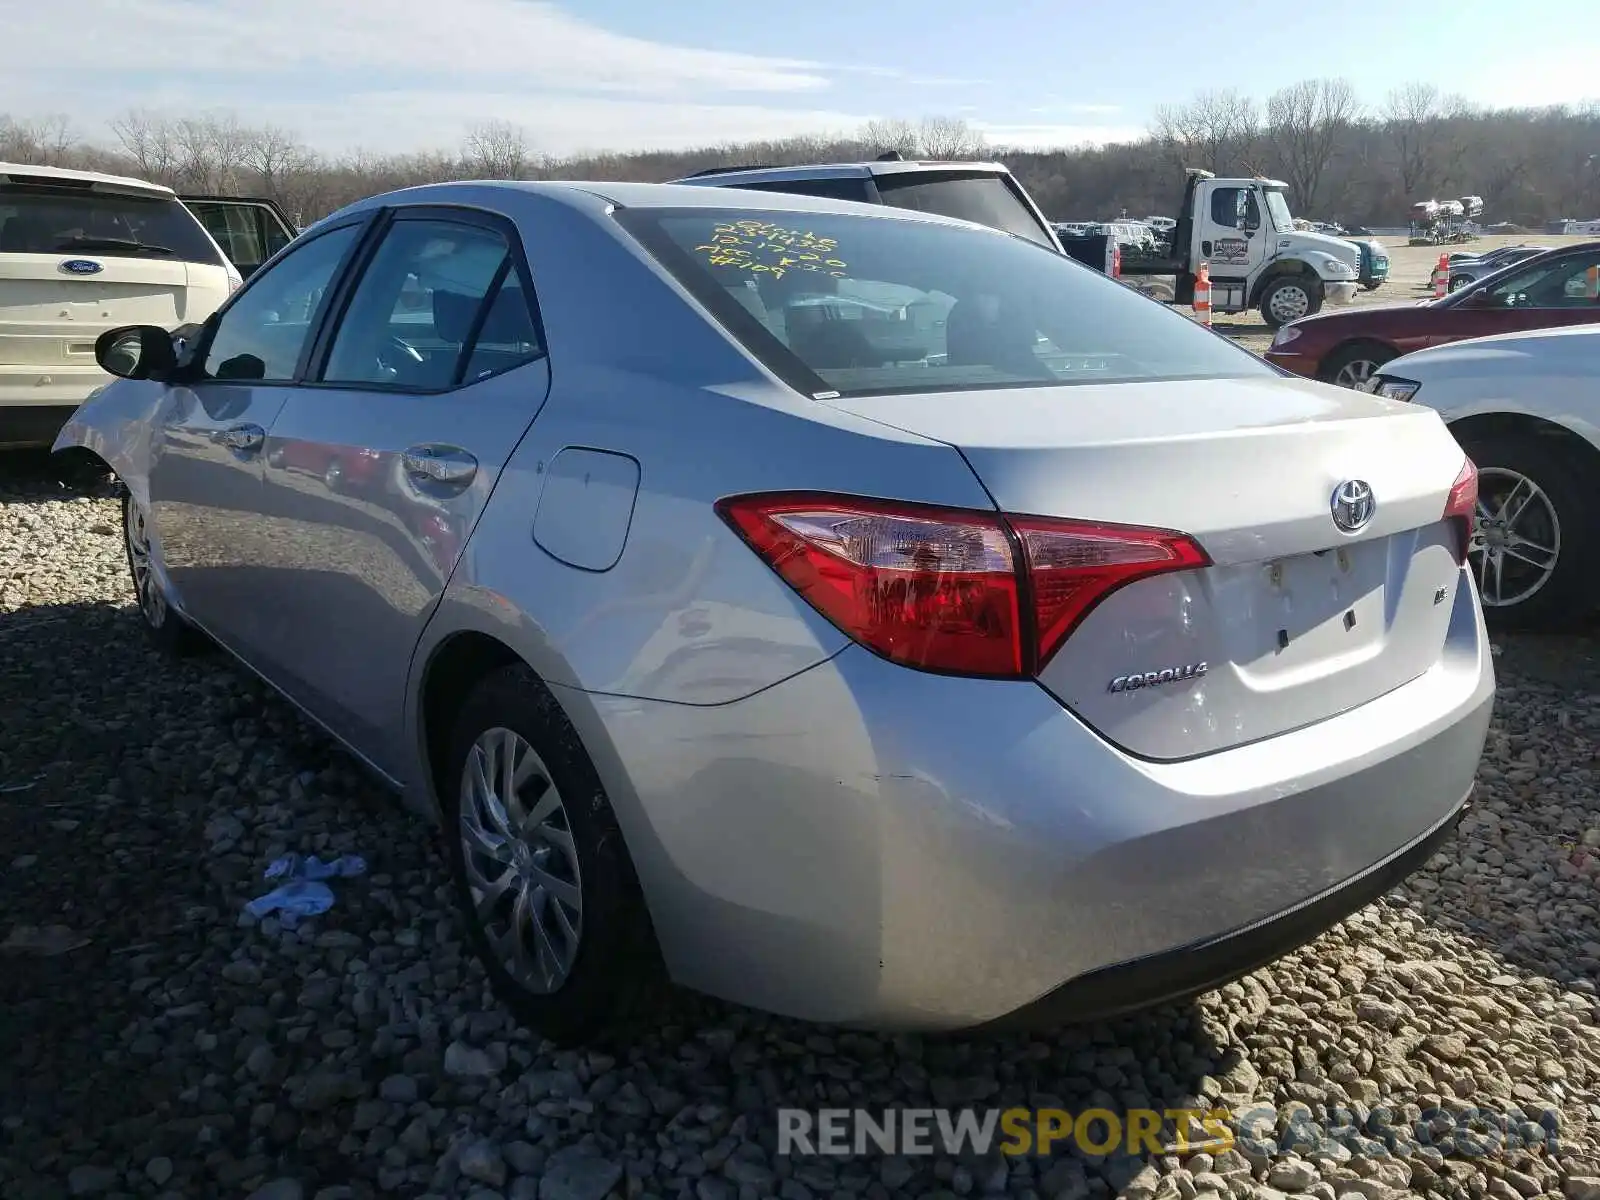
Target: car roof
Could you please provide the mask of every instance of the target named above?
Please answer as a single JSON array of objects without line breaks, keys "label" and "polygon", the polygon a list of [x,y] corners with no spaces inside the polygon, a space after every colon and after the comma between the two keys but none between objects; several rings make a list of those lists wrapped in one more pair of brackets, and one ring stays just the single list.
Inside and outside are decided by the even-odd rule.
[{"label": "car roof", "polygon": [[6,162],[0,162],[0,182],[45,184],[58,183],[90,184],[90,190],[130,195],[141,195],[175,199],[175,192],[169,187],[136,178],[63,168]]},{"label": "car roof", "polygon": [[323,219],[319,225],[344,215],[397,204],[470,204],[491,205],[508,193],[532,194],[599,216],[610,206],[632,209],[694,208],[807,213],[829,213],[918,222],[994,232],[989,226],[932,213],[819,197],[725,187],[710,188],[682,183],[644,183],[593,181],[522,181],[478,180],[419,185],[363,198]]}]

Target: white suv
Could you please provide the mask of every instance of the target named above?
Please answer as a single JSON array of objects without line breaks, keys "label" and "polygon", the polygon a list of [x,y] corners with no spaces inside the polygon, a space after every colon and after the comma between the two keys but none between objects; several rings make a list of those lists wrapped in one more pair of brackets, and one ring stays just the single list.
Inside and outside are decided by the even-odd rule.
[{"label": "white suv", "polygon": [[240,274],[205,228],[169,188],[139,180],[86,172],[0,162],[0,449],[49,446],[68,417],[93,390],[112,379],[96,364],[95,341],[102,332],[122,325],[151,324],[169,328],[204,321],[240,283]]}]

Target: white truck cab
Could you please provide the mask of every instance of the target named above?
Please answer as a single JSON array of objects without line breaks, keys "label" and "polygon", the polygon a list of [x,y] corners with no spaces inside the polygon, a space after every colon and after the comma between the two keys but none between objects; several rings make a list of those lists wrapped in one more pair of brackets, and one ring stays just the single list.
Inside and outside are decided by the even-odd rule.
[{"label": "white truck cab", "polygon": [[[1213,312],[1234,313],[1258,307],[1265,322],[1274,328],[1317,311],[1324,302],[1351,303],[1358,291],[1360,249],[1337,237],[1297,230],[1286,198],[1287,184],[1266,178],[1219,178],[1203,170],[1191,169],[1177,237],[1182,239],[1185,220],[1192,226],[1188,245],[1174,245],[1174,253],[1185,254],[1191,272],[1201,263],[1209,264]],[[1134,273],[1130,264],[1124,263],[1124,273]]]}]

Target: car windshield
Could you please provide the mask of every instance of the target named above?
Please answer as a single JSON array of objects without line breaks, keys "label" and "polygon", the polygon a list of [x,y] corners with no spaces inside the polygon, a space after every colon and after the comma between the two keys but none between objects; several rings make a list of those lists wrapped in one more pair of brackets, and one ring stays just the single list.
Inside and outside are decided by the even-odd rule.
[{"label": "car windshield", "polygon": [[1274,189],[1264,189],[1265,204],[1272,221],[1273,228],[1279,233],[1293,233],[1296,227],[1283,192]]},{"label": "car windshield", "polygon": [[1273,375],[1273,371],[1253,355],[1156,302],[1072,260],[1019,238],[985,230],[883,216],[739,209],[620,209],[615,216],[751,353],[782,379],[806,394],[860,396],[949,390]]},{"label": "car windshield", "polygon": [[27,185],[0,187],[0,253],[67,254],[78,252],[104,257],[129,256],[172,259],[221,266],[224,261],[194,216],[175,199],[73,191]]}]

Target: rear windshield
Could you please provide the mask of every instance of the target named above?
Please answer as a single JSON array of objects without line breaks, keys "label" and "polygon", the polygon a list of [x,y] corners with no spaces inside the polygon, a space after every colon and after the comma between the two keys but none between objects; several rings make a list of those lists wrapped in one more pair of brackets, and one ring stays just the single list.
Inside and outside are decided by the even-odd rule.
[{"label": "rear windshield", "polygon": [[936,172],[931,174],[917,173],[889,173],[877,176],[875,182],[883,202],[892,206],[971,221],[1023,237],[1048,247],[1051,243],[1048,235],[1005,178],[992,172]]},{"label": "rear windshield", "polygon": [[893,217],[726,209],[620,209],[615,216],[759,361],[802,393],[856,396],[964,389],[1275,375],[1254,355],[1131,289],[1048,249],[991,231]]},{"label": "rear windshield", "polygon": [[0,186],[0,253],[77,254],[93,257],[125,256],[167,258],[212,265],[225,265],[219,251],[211,244],[198,222],[176,199],[135,197],[33,187]]}]

